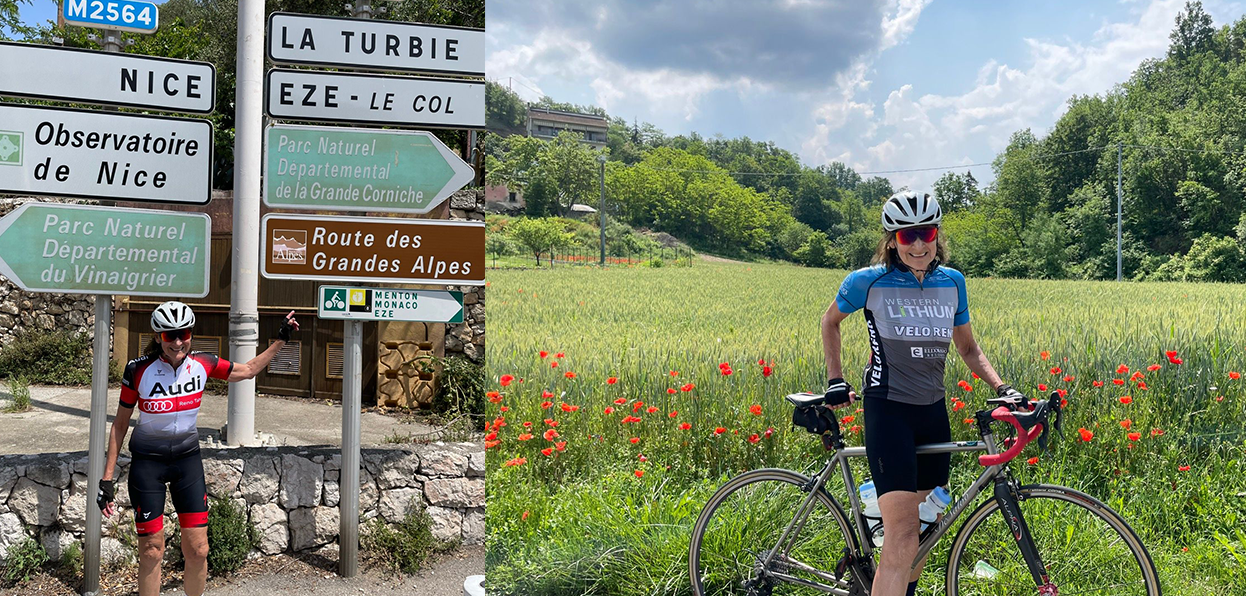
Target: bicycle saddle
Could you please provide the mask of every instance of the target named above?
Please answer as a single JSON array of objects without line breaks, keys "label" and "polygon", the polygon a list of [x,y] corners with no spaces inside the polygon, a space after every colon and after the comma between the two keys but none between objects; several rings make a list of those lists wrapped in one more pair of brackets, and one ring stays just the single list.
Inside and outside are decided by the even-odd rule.
[{"label": "bicycle saddle", "polygon": [[803,393],[789,394],[786,397],[787,401],[797,407],[805,407],[825,404],[826,400],[825,395],[821,393],[817,393],[801,392]]}]

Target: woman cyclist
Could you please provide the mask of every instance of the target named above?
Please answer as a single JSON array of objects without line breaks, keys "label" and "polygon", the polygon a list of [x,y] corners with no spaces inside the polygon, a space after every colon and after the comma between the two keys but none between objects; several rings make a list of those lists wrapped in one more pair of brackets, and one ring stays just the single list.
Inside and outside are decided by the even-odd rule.
[{"label": "woman cyclist", "polygon": [[910,574],[909,569],[917,553],[920,524],[918,506],[936,486],[946,485],[949,478],[950,454],[916,456],[916,445],[952,440],[945,402],[944,367],[950,341],[954,343],[963,362],[1002,397],[1018,401],[1024,398],[1002,381],[972,336],[965,283],[962,273],[939,264],[947,257],[946,243],[940,231],[941,209],[933,196],[906,191],[891,196],[882,208],[883,233],[871,266],[849,273],[823,317],[821,328],[828,379],[827,404],[835,408],[844,407],[858,398],[852,386],[842,378],[840,324],[850,313],[862,309],[872,350],[863,377],[865,442],[870,470],[877,491],[886,539],[870,592],[875,596],[913,596],[925,560]]},{"label": "woman cyclist", "polygon": [[245,364],[235,364],[210,354],[190,351],[195,315],[189,306],[171,300],[156,307],[150,322],[158,336],[145,348],[143,356],[128,363],[123,374],[120,404],[111,430],[104,472],[98,490],[97,503],[106,517],[115,513],[113,471],[135,407],[142,413],[129,444],[132,457],[128,485],[130,499],[134,507],[140,560],[138,583],[139,596],[157,596],[161,585],[160,575],[165,543],[163,529],[165,487],[168,483],[181,530],[181,545],[185,560],[184,589],[187,596],[201,596],[206,586],[208,545],[207,532],[208,502],[196,421],[202,394],[209,377],[233,382],[251,379],[264,369],[299,327],[291,310],[278,332],[278,338],[268,349]]}]

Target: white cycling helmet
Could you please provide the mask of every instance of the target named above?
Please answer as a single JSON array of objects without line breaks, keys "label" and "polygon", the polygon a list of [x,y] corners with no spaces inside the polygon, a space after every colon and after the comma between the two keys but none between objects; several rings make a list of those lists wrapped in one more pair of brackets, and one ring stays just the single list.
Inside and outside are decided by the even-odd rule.
[{"label": "white cycling helmet", "polygon": [[153,312],[151,318],[151,326],[156,333],[192,328],[195,324],[196,320],[192,309],[187,305],[178,301],[168,301],[158,306]]},{"label": "white cycling helmet", "polygon": [[886,201],[882,209],[881,216],[883,226],[886,231],[891,232],[905,228],[932,225],[938,226],[942,217],[942,210],[934,196],[924,193],[919,194],[912,191],[903,191],[894,194]]}]

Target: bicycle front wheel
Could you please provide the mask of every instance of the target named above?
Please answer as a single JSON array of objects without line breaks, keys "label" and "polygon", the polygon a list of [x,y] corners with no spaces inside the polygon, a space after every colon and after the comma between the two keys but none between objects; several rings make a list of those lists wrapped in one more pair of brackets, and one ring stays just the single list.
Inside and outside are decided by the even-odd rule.
[{"label": "bicycle front wheel", "polygon": [[[1145,547],[1127,523],[1107,505],[1079,491],[1053,485],[1029,485],[1020,487],[1019,508],[1048,573],[1049,580],[1061,596],[1159,596],[1161,592],[1155,567]],[[1011,531],[995,500],[991,499],[972,513],[960,530],[950,550],[946,582],[947,594],[955,596],[997,596],[1039,593]]]},{"label": "bicycle front wheel", "polygon": [[[847,569],[837,575],[836,567],[854,546],[851,529],[841,508],[823,489],[814,496],[813,508],[802,525],[792,523],[808,494],[802,489],[810,479],[795,472],[779,469],[762,469],[747,472],[727,482],[710,499],[696,522],[690,544],[689,567],[693,593],[698,596],[745,595],[751,596],[827,594],[828,590],[812,585],[819,584],[830,589],[832,594],[852,594],[852,579]],[[782,546],[778,541],[790,525],[793,531]]]}]

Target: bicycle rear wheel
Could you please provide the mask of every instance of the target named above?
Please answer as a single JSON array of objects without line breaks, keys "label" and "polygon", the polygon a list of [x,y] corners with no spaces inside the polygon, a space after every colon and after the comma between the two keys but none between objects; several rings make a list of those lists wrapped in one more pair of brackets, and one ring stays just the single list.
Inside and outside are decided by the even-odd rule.
[{"label": "bicycle rear wheel", "polygon": [[855,546],[845,514],[823,489],[819,491],[803,528],[786,542],[788,549],[776,548],[782,534],[794,518],[808,494],[801,489],[810,479],[795,472],[779,469],[763,469],[747,472],[727,482],[710,498],[697,521],[690,542],[689,567],[693,591],[696,596],[746,595],[753,596],[827,594],[825,590],[794,582],[814,582],[834,588],[833,594],[854,594],[851,574],[846,569],[836,578],[836,567]]},{"label": "bicycle rear wheel", "polygon": [[[1018,488],[1021,498],[1018,505],[1048,572],[1050,583],[1056,587],[1060,596],[1159,596],[1161,592],[1155,567],[1145,547],[1125,521],[1105,504],[1079,491],[1053,485],[1029,485]],[[1010,596],[1039,593],[1013,536],[997,502],[992,498],[971,514],[957,535],[950,550],[946,582],[947,593],[956,596]]]}]

